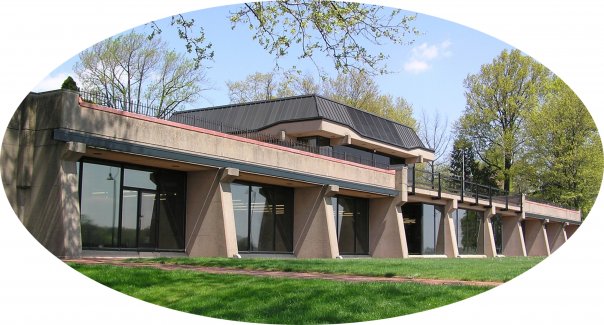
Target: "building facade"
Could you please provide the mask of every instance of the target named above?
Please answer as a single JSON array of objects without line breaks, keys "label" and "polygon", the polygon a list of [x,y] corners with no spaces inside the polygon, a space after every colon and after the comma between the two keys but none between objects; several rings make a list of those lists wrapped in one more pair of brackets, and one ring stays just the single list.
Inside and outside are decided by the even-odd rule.
[{"label": "building facade", "polygon": [[467,256],[547,256],[565,242],[581,223],[580,212],[530,200],[525,195],[512,195],[449,175],[434,174],[423,168],[421,163],[431,161],[434,155],[410,128],[319,96],[312,95],[181,112],[163,120],[100,105],[70,91],[54,91],[29,95],[15,112],[3,139],[1,156],[3,185],[14,211],[33,236],[56,256],[126,255],[143,256],[171,255],[236,257],[265,255],[307,258],[328,258],[362,256],[397,258],[416,256],[462,257]]}]

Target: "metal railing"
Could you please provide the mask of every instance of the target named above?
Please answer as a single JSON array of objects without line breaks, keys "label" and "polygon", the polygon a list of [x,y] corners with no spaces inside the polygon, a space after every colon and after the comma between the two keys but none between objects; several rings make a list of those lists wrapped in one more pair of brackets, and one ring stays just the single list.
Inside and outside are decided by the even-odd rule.
[{"label": "metal railing", "polygon": [[[424,189],[438,192],[436,198],[440,198],[443,192],[460,196],[459,201],[469,203],[474,205],[478,205],[480,200],[489,201],[489,206],[493,206],[493,202],[504,204],[506,210],[511,205],[519,206],[522,211],[522,194],[513,194],[495,187],[480,184],[469,179],[463,179],[459,176],[446,173],[428,171],[417,167],[416,165],[410,165],[407,170],[409,190],[413,196],[416,194],[416,189]],[[467,201],[468,197],[472,200]]]},{"label": "metal railing", "polygon": [[162,116],[160,111],[157,108],[134,103],[100,93],[84,91],[80,91],[80,96],[83,101],[120,110],[126,111],[152,117],[163,118],[175,122],[228,134],[234,135],[266,143],[272,144],[334,158],[357,163],[383,169],[390,169],[390,165],[378,162],[374,159],[369,159],[349,153],[343,153],[334,151],[332,147],[326,146],[312,146],[299,141],[288,139],[281,139],[274,135],[260,132],[256,130],[243,129],[221,122],[201,118],[193,115],[177,114],[173,114],[170,116]]}]

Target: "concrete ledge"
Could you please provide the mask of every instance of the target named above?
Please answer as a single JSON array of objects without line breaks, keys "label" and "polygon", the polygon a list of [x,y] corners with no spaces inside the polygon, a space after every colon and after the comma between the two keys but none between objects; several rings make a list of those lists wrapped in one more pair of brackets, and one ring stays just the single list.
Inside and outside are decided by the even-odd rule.
[{"label": "concrete ledge", "polygon": [[83,250],[81,254],[81,258],[145,258],[168,257],[188,257],[184,252],[149,252],[127,251],[121,251],[117,250],[113,251],[105,250]]}]

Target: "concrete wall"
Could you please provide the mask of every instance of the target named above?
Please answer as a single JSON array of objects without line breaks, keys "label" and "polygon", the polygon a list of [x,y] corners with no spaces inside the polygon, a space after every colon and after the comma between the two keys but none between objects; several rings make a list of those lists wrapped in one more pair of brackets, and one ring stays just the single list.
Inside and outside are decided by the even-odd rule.
[{"label": "concrete wall", "polygon": [[523,211],[528,215],[532,214],[540,216],[572,221],[577,222],[581,222],[581,216],[580,211],[567,209],[546,204],[538,202],[534,202],[526,199],[523,203]]},{"label": "concrete wall", "polygon": [[62,127],[75,130],[80,130],[89,134],[101,137],[123,139],[130,142],[142,144],[151,144],[155,147],[192,153],[198,153],[208,157],[215,157],[236,162],[243,162],[261,166],[269,166],[281,170],[339,179],[357,183],[390,188],[394,188],[394,173],[353,163],[339,161],[331,158],[233,136],[227,135],[212,131],[205,131],[171,122],[150,119],[137,116],[110,109],[92,109],[83,107],[79,108],[67,109],[62,123]]},{"label": "concrete wall", "polygon": [[56,92],[45,95],[31,95],[24,100],[11,119],[3,140],[1,157],[3,186],[14,211],[31,234],[37,240],[55,256],[78,257],[81,253],[78,188],[78,181],[76,173],[77,160],[85,150],[85,146],[69,143],[53,141],[51,136],[52,128],[60,125],[63,117],[61,107],[66,107],[74,109],[78,107],[77,94],[70,92]]},{"label": "concrete wall", "polygon": [[522,217],[514,216],[501,216],[502,226],[502,254],[506,256],[525,256],[527,255],[523,231],[521,225]]},{"label": "concrete wall", "polygon": [[550,256],[550,251],[547,234],[544,222],[543,220],[531,219],[525,219],[525,232],[524,236],[526,248],[527,256]]},{"label": "concrete wall", "polygon": [[187,178],[186,234],[185,239],[185,249],[188,255],[192,257],[202,256],[217,257],[234,257],[238,252],[230,183],[238,174],[238,170],[226,169],[210,171],[189,172]]},{"label": "concrete wall", "polygon": [[546,225],[546,229],[550,251],[552,253],[556,251],[560,246],[566,242],[567,238],[565,228],[565,224],[558,222],[550,222]]},{"label": "concrete wall", "polygon": [[320,187],[318,186],[306,188],[296,188],[294,192],[294,254],[300,258],[334,258],[339,255],[337,237],[332,204],[331,197],[337,193],[338,189],[337,187],[327,185]]}]

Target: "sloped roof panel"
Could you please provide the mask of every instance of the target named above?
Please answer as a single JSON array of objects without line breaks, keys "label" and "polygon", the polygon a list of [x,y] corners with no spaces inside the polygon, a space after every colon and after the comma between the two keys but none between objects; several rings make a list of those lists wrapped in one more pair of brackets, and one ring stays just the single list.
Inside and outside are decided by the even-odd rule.
[{"label": "sloped roof panel", "polygon": [[181,112],[175,113],[175,115],[191,115],[203,119],[224,123],[240,129],[255,130],[261,130],[275,124],[300,120],[317,119],[323,119],[335,122],[349,127],[364,137],[407,149],[416,148],[426,148],[413,129],[395,122],[316,95],[305,95],[296,97],[239,104],[235,104]]}]

